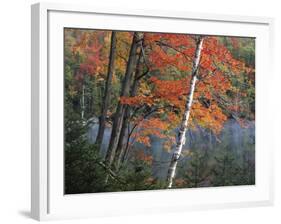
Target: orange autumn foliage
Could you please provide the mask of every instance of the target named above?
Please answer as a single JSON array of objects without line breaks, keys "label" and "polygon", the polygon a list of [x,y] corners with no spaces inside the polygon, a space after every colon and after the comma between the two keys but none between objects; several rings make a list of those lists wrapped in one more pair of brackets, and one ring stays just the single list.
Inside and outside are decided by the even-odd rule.
[{"label": "orange autumn foliage", "polygon": [[76,43],[72,47],[73,54],[79,54],[83,59],[80,65],[79,73],[83,76],[86,75],[105,75],[107,69],[108,59],[108,55],[105,53],[109,47],[110,42],[110,38],[108,38],[111,32],[100,32],[99,33],[93,32],[83,32],[81,36]]},{"label": "orange autumn foliage", "polygon": [[140,96],[127,97],[123,97],[125,96],[120,97],[120,102],[125,105],[132,105],[130,106],[135,105],[133,106],[139,105],[143,105],[145,104],[151,106],[153,103],[153,97],[149,96],[138,95]]},{"label": "orange autumn foliage", "polygon": [[196,123],[200,125],[201,127],[208,128],[214,132],[216,134],[218,134],[221,130],[223,126],[223,123],[227,120],[227,116],[223,113],[222,109],[213,101],[212,101],[210,106],[207,108],[197,101],[192,105],[191,116],[191,121]]},{"label": "orange autumn foliage", "polygon": [[151,135],[155,136],[159,138],[164,138],[168,137],[162,132],[165,131],[167,129],[169,124],[159,118],[154,117],[150,117],[152,118],[145,119],[141,121],[134,121],[138,123],[138,131],[133,133],[132,136],[132,137],[135,141],[143,144],[147,146],[150,146],[150,137]]},{"label": "orange autumn foliage", "polygon": [[163,100],[167,102],[171,105],[173,105],[180,108],[184,108],[184,100],[183,96],[186,96],[188,92],[189,77],[180,79],[181,80],[162,80],[155,78],[157,77],[153,77],[149,80],[154,84],[154,97],[158,99]]},{"label": "orange autumn foliage", "polygon": [[[150,33],[145,33],[143,43],[146,67],[152,75],[145,81],[140,81],[140,88],[135,96],[120,97],[120,102],[125,105],[136,108],[146,107],[155,108],[162,108],[155,111],[151,117],[144,119],[143,116],[131,118],[132,125],[137,124],[138,128],[132,135],[135,141],[150,146],[150,140],[149,135],[154,135],[164,139],[163,131],[174,129],[180,123],[182,114],[186,104],[186,98],[189,91],[192,66],[192,61],[195,51],[195,40],[193,35]],[[205,128],[211,129],[214,133],[218,134],[222,128],[224,123],[227,119],[227,115],[225,111],[217,100],[216,95],[223,96],[233,88],[230,79],[231,75],[236,75],[242,72],[249,73],[253,72],[253,68],[247,68],[244,62],[236,60],[217,37],[207,36],[204,42],[202,51],[198,76],[199,77],[194,94],[194,102],[191,109],[190,127],[194,127],[199,125]],[[132,36],[130,32],[120,32],[118,35],[124,39],[117,41],[117,56],[116,69],[124,74]],[[235,38],[232,40],[234,47],[238,47]],[[236,108],[226,105],[228,110],[233,110]],[[178,72],[174,75],[170,75],[174,70]]]}]

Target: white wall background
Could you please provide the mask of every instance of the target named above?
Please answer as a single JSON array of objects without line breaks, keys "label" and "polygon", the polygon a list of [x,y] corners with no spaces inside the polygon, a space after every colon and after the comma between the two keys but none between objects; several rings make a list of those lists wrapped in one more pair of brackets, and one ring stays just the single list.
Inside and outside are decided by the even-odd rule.
[{"label": "white wall background", "polygon": [[[0,223],[35,223],[29,218],[30,198],[30,4],[37,2],[30,0],[2,0],[0,8],[0,122]],[[280,117],[281,111],[280,89],[281,81],[278,68],[280,58],[281,22],[279,0],[257,0],[253,1],[239,0],[203,0],[199,1],[183,0],[106,0],[68,0],[72,3],[88,4],[111,8],[118,7],[145,9],[177,10],[184,11],[216,13],[246,15],[275,17],[276,21],[275,28],[275,55],[271,55],[275,60],[275,74],[267,74],[269,79],[274,79],[274,86],[269,98],[273,103],[272,114],[276,118],[276,122],[272,126],[272,133],[275,144],[275,205],[271,207],[215,210],[209,211],[197,211],[173,214],[158,214],[146,216],[136,216],[119,218],[104,218],[96,220],[85,220],[61,221],[57,223],[110,223],[119,224],[132,223],[136,224],[143,223],[218,223],[236,224],[243,223],[268,223],[272,224],[281,222],[281,197],[280,193],[281,185],[281,176],[279,170],[281,170],[281,156],[279,138],[281,121]],[[58,0],[56,2],[68,2]]]}]

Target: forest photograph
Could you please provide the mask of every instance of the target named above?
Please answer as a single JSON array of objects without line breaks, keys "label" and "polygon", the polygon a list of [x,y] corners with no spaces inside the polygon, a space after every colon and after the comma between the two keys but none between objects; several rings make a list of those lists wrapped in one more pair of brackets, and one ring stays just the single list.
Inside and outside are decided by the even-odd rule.
[{"label": "forest photograph", "polygon": [[196,34],[102,30],[75,28],[64,28],[64,194],[72,194],[154,190],[255,185],[255,38],[251,37],[220,36]]}]

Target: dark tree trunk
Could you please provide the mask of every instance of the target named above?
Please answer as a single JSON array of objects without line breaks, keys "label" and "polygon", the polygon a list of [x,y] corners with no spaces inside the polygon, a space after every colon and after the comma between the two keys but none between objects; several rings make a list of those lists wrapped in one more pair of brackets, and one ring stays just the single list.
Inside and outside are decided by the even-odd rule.
[{"label": "dark tree trunk", "polygon": [[128,129],[130,114],[130,107],[127,105],[125,105],[123,121],[123,123],[120,134],[117,147],[115,159],[115,168],[118,172],[121,162],[120,164],[122,155],[123,157],[124,151],[124,147],[126,135],[128,134]]},{"label": "dark tree trunk", "polygon": [[113,73],[115,69],[115,62],[116,42],[116,32],[112,32],[111,39],[111,43],[109,59],[108,70],[108,72],[105,87],[103,102],[102,107],[101,115],[99,119],[99,128],[96,140],[96,143],[100,148],[101,146],[104,134],[105,129],[105,125],[107,113],[110,101],[111,89]]},{"label": "dark tree trunk", "polygon": [[[115,157],[116,163],[116,170],[118,170],[120,166],[122,161],[125,154],[125,151],[128,139],[126,139],[126,135],[129,139],[128,133],[129,121],[131,114],[131,110],[132,108],[128,105],[126,105],[124,111],[123,123],[119,138],[116,154],[116,159]],[[139,78],[141,74],[141,61],[142,55],[140,54],[137,61],[136,70],[133,82],[132,88],[130,94],[131,97],[136,96],[137,91],[139,83]]]},{"label": "dark tree trunk", "polygon": [[[106,155],[105,159],[105,163],[108,168],[110,168],[115,157],[117,147],[119,138],[121,132],[125,110],[124,105],[119,102],[114,117],[111,136],[108,149]],[[138,33],[134,33],[133,41],[132,42],[128,61],[124,79],[123,80],[120,97],[125,96],[125,97],[129,96],[130,93],[131,81],[135,66],[136,62],[137,51],[139,38],[138,39],[139,34]],[[108,175],[106,178],[106,183],[108,179]]]}]

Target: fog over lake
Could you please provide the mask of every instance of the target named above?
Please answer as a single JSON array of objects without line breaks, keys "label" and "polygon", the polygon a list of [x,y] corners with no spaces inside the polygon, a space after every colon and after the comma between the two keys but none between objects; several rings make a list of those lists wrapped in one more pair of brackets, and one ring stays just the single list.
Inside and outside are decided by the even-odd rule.
[{"label": "fog over lake", "polygon": [[[183,154],[179,163],[179,167],[183,169],[186,167],[186,163],[190,158],[185,152],[189,151],[194,152],[195,150],[213,152],[221,150],[221,145],[227,144],[228,148],[233,154],[237,160],[240,159],[244,151],[251,149],[254,153],[255,141],[255,126],[254,122],[248,122],[246,127],[241,127],[241,125],[233,119],[229,119],[225,124],[220,134],[216,136],[209,131],[201,128],[200,129],[192,130],[188,129],[186,136],[186,141],[183,150]],[[163,149],[163,144],[167,139],[162,139],[154,136],[150,136],[151,144],[150,148],[139,143],[135,143],[133,150],[143,150],[147,154],[153,157],[152,168],[154,176],[163,179],[166,177],[168,168],[173,151],[167,152],[169,151]],[[99,126],[97,117],[94,122],[89,126],[88,135],[88,139],[90,143],[94,143],[97,136]],[[102,144],[102,148],[100,155],[104,157],[109,143],[111,132],[111,127],[107,126],[105,130],[104,136]],[[249,159],[253,164],[255,163],[253,155],[249,155]],[[175,136],[177,131],[175,130]]]}]

